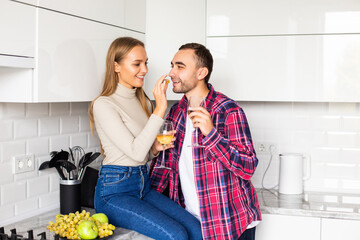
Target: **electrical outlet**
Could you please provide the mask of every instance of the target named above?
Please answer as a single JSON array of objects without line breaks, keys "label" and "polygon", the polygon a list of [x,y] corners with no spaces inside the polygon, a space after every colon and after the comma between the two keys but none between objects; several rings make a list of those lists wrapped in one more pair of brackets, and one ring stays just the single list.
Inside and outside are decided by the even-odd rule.
[{"label": "electrical outlet", "polygon": [[272,152],[273,154],[276,148],[277,147],[275,143],[267,142],[256,142],[254,145],[256,153],[259,154],[270,154]]},{"label": "electrical outlet", "polygon": [[29,154],[31,155],[24,155],[16,156],[12,159],[14,159],[14,172],[15,174],[20,173],[28,172],[36,170],[35,169],[35,158],[33,154]]}]

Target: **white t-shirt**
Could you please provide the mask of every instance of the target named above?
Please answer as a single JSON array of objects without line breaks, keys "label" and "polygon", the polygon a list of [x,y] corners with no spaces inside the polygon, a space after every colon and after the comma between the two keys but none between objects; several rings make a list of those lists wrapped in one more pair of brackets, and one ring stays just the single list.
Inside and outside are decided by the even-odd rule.
[{"label": "white t-shirt", "polygon": [[200,212],[199,201],[196,189],[194,174],[193,160],[192,153],[192,147],[188,147],[191,143],[192,134],[195,129],[194,128],[191,120],[188,116],[186,120],[186,125],[185,136],[181,153],[179,160],[179,173],[182,191],[185,201],[186,210],[196,217],[200,222]]}]

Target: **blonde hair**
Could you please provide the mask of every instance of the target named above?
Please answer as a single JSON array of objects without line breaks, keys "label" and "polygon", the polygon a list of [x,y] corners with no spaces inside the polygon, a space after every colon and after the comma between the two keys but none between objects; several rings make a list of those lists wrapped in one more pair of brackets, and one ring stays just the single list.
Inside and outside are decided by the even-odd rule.
[{"label": "blonde hair", "polygon": [[[121,37],[114,40],[110,46],[107,54],[106,61],[106,66],[104,82],[103,88],[99,96],[92,101],[89,107],[90,128],[93,135],[94,132],[94,124],[93,107],[94,103],[98,97],[103,96],[108,96],[114,93],[117,87],[119,81],[118,76],[115,71],[115,62],[120,63],[124,58],[134,47],[139,46],[145,47],[143,42],[137,39],[130,37]],[[149,98],[141,87],[136,89],[136,95],[141,104],[142,107],[147,116],[150,117],[151,113],[148,107],[148,103],[149,101],[153,112],[153,106]]]}]

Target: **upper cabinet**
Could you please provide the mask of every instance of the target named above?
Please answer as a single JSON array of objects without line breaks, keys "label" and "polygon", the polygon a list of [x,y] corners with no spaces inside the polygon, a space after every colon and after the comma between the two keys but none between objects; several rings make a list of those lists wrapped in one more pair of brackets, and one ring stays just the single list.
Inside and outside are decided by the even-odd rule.
[{"label": "upper cabinet", "polygon": [[[141,40],[145,41],[145,0],[130,1],[126,0],[100,1],[82,1],[59,0],[47,1],[41,0],[34,2],[27,0],[22,0],[26,4],[5,0],[0,0],[1,6],[0,24],[1,30],[5,29],[7,34],[1,37],[0,54],[16,55],[21,55],[22,59],[31,58],[34,64],[26,68],[22,66],[11,66],[9,59],[3,60],[0,55],[0,101],[11,102],[56,102],[91,101],[98,96],[101,90],[105,71],[105,63],[107,51],[112,41],[120,36],[132,36]],[[134,4],[138,4],[136,13]]]},{"label": "upper cabinet", "polygon": [[119,26],[129,29],[145,33],[145,19],[146,5],[145,0],[108,0],[105,2],[101,0],[91,0],[93,1],[85,0],[54,0],[50,1],[46,0],[40,0],[39,6],[42,8],[56,11],[100,22],[112,25]]},{"label": "upper cabinet", "polygon": [[230,0],[219,1],[213,0],[207,0],[207,45],[214,57],[214,70],[210,82],[220,91],[239,101],[285,101],[328,102],[360,102],[360,66],[359,62],[360,42],[360,1],[354,0],[318,0],[310,1],[290,0],[258,1]]},{"label": "upper cabinet", "polygon": [[214,36],[253,35],[306,34],[360,33],[360,5],[358,0],[316,0],[312,1],[290,0],[274,0],[270,1],[262,0],[253,1],[239,0],[226,0],[222,1],[214,0],[207,0],[207,36]]},{"label": "upper cabinet", "polygon": [[31,6],[6,0],[0,0],[0,30],[1,34],[0,41],[0,66],[7,67],[29,68],[33,68],[35,65],[34,55],[35,57],[36,25],[36,9]]},{"label": "upper cabinet", "polygon": [[[161,0],[148,0],[146,11],[146,48],[149,61],[149,71],[146,76],[145,85],[145,90],[149,97],[153,99],[152,90],[155,85],[156,80],[163,74],[168,74],[171,68],[171,61],[180,46],[189,42],[196,42],[205,44],[206,38],[206,26],[205,21],[206,17],[205,7],[206,0],[184,0],[180,3],[175,1]],[[167,96],[169,100],[176,100],[181,98],[184,94],[175,94],[172,90],[171,82],[168,87]]]}]

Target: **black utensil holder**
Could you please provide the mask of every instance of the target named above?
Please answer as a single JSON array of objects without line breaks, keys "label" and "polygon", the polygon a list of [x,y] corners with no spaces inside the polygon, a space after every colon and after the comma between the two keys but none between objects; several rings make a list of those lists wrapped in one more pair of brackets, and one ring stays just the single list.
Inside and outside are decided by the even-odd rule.
[{"label": "black utensil holder", "polygon": [[60,213],[63,214],[75,213],[77,211],[81,212],[81,181],[79,180],[60,180]]}]

